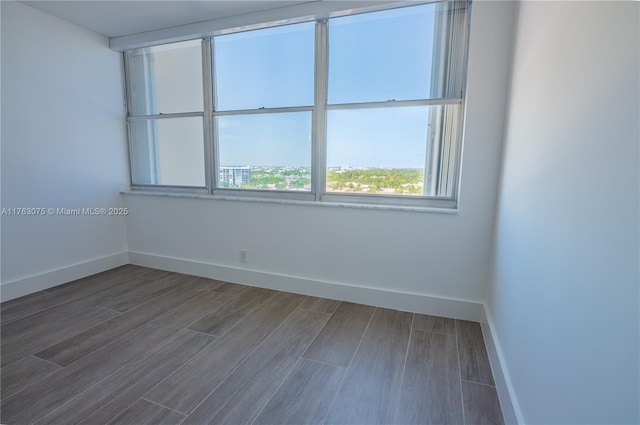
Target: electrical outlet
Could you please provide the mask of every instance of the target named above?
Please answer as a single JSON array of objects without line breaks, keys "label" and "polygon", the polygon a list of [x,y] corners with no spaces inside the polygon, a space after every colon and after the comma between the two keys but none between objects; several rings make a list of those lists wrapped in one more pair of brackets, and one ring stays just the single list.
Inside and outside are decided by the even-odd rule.
[{"label": "electrical outlet", "polygon": [[240,249],[240,260],[242,263],[246,263],[247,261],[247,250],[245,249]]}]

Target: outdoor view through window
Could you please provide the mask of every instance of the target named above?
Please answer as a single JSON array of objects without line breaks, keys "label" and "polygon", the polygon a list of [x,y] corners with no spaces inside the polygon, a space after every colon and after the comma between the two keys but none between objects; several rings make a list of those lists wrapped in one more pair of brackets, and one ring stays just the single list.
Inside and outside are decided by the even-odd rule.
[{"label": "outdoor view through window", "polygon": [[[211,37],[212,79],[210,130],[207,123],[202,81],[200,40],[134,50],[127,53],[130,97],[130,130],[134,184],[206,187],[205,169],[210,166],[214,189],[243,189],[267,191],[317,192],[331,194],[451,197],[456,166],[457,137],[462,96],[463,41],[459,34],[465,11],[464,2],[440,2],[333,18],[321,23],[307,22]],[[208,166],[207,154],[214,160]]]}]

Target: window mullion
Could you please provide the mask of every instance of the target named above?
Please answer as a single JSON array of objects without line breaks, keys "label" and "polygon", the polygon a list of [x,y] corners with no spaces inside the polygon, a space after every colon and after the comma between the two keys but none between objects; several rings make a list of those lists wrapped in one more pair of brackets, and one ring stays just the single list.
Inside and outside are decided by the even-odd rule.
[{"label": "window mullion", "polygon": [[203,119],[204,135],[205,178],[207,190],[211,192],[213,188],[212,183],[212,162],[213,158],[211,153],[212,151],[212,126],[211,122],[212,118],[212,102],[211,87],[212,83],[211,50],[210,45],[212,40],[206,37],[202,42],[202,56],[203,78],[203,96],[204,115]]},{"label": "window mullion", "polygon": [[209,74],[207,79],[208,83],[207,90],[205,95],[208,100],[208,108],[205,112],[206,119],[209,136],[209,150],[208,154],[209,164],[209,175],[208,183],[210,186],[210,191],[213,193],[218,186],[219,169],[218,142],[219,141],[216,120],[214,113],[217,108],[216,83],[215,60],[214,42],[213,38],[207,38],[205,62],[208,64],[208,70]]},{"label": "window mullion", "polygon": [[314,96],[314,109],[312,121],[312,168],[311,172],[312,184],[312,189],[316,200],[320,200],[326,189],[326,116],[328,68],[328,33],[326,20],[320,20],[316,22],[315,43],[315,72],[314,81],[315,85]]}]

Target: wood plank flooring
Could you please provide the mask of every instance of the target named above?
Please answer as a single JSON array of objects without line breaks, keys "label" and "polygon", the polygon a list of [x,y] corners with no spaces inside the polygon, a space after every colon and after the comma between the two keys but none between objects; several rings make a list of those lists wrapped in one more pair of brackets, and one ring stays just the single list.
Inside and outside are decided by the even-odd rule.
[{"label": "wood plank flooring", "polygon": [[0,423],[9,425],[108,424],[176,424],[504,424],[479,324],[245,286],[137,266],[127,265],[1,304],[1,390]]}]

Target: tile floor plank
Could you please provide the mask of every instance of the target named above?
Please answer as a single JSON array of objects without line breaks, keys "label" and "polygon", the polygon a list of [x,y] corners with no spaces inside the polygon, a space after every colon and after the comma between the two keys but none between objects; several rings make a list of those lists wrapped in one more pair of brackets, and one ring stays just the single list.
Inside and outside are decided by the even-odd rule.
[{"label": "tile floor plank", "polygon": [[411,334],[411,338],[404,373],[402,389],[394,423],[403,424],[446,424],[457,425],[463,422],[460,380],[456,342],[455,336],[421,331],[414,329]]},{"label": "tile floor plank", "polygon": [[44,290],[44,292],[51,294],[62,291],[70,295],[76,290],[83,292],[89,289],[87,284],[100,286],[101,281],[102,282],[122,281],[136,277],[137,266],[126,265],[81,278],[59,285]]},{"label": "tile floor plank", "polygon": [[428,332],[440,333],[450,335],[456,335],[455,320],[453,319],[436,316],[420,314],[415,314],[412,328]]},{"label": "tile floor plank", "polygon": [[377,308],[374,314],[337,395],[326,422],[332,424],[392,424],[401,384],[402,373],[409,340],[412,313]]},{"label": "tile floor plank", "polygon": [[168,271],[156,269],[148,268],[144,268],[137,272],[138,276],[153,280],[159,280],[176,276],[179,276],[180,274]]},{"label": "tile floor plank", "polygon": [[460,360],[461,375],[461,379],[489,385],[495,385],[486,349],[480,324],[475,322],[456,320],[456,327]]},{"label": "tile floor plank", "polygon": [[138,274],[143,268],[138,266],[130,265],[125,265],[82,278],[60,285],[46,289],[47,293],[54,293],[62,290],[68,293],[72,292],[72,288],[81,289],[84,291],[87,283],[94,285],[100,282],[116,280],[129,279],[137,276]]},{"label": "tile floor plank", "polygon": [[462,380],[462,388],[465,416],[465,424],[470,425],[504,425],[504,421],[495,387]]},{"label": "tile floor plank", "polygon": [[226,424],[251,424],[262,408],[269,400],[296,363],[298,359],[329,318],[328,314],[299,309],[292,314],[242,363],[184,420],[183,425]]},{"label": "tile floor plank", "polygon": [[125,366],[106,379],[39,421],[36,425],[54,425],[66,423],[89,425],[107,423],[121,413],[131,404],[132,400],[136,400],[188,360],[208,344],[216,337],[186,330],[178,332],[172,342]]},{"label": "tile floor plank", "polygon": [[45,291],[40,291],[7,301],[2,302],[0,305],[0,320],[6,323],[21,317],[24,315],[28,315],[29,311],[29,305],[34,303],[36,298],[45,297],[49,294]]},{"label": "tile floor plank", "polygon": [[233,328],[209,346],[205,348],[192,359],[147,394],[144,398],[183,413],[189,413],[217,387],[233,370],[244,359],[288,317],[303,301],[306,297],[300,295],[278,292],[270,298],[255,311],[240,322]]},{"label": "tile floor plank", "polygon": [[[119,276],[115,278],[103,282],[93,282],[91,278],[86,278],[87,282],[79,286],[77,284],[36,299],[36,301],[46,297],[49,302],[44,304],[45,299],[39,306],[32,305],[26,306],[22,305],[26,310],[39,309],[39,310],[18,319],[7,322],[2,322],[3,343],[14,334],[24,337],[24,327],[36,331],[30,323],[37,323],[43,326],[50,326],[50,322],[55,322],[55,319],[51,320],[49,318],[60,314],[64,315],[66,311],[83,307],[99,307],[109,303],[112,299],[125,299],[138,290],[141,282],[152,282],[146,279],[142,280],[136,277]],[[138,298],[140,303],[145,301]],[[98,290],[91,290],[92,286]]]},{"label": "tile floor plank", "polygon": [[283,425],[316,424],[324,424],[330,406],[337,391],[346,369],[339,367],[301,358],[297,365],[265,407],[252,425],[260,425],[279,424]]},{"label": "tile floor plank", "polygon": [[[93,277],[84,278],[55,288],[56,290],[37,297],[24,297],[4,303],[2,303],[0,310],[1,320],[4,326],[16,320],[24,318],[62,304],[66,305],[73,301],[95,294],[120,285],[133,278],[131,276],[121,275],[116,275],[108,278],[100,279]],[[104,293],[101,300],[106,299],[106,293]]]},{"label": "tile floor plank", "polygon": [[168,292],[138,307],[66,339],[35,354],[36,356],[61,366],[66,366],[107,344],[151,321],[188,300],[193,295],[188,291],[184,291],[180,288],[173,288]]},{"label": "tile floor plank", "polygon": [[209,286],[212,290],[223,293],[231,295],[235,295],[240,293],[248,287],[245,285],[230,283],[217,280],[213,279],[203,278],[198,278],[200,282],[201,282]]},{"label": "tile floor plank", "polygon": [[336,300],[314,297],[309,296],[300,308],[331,314],[337,309],[341,302]]},{"label": "tile floor plank", "polygon": [[343,302],[338,307],[330,319],[321,332],[303,356],[306,358],[342,367],[348,366],[364,333],[365,329],[371,318],[375,309],[374,307],[351,303]]},{"label": "tile floor plank", "polygon": [[43,379],[60,369],[60,366],[55,365],[33,356],[26,356],[4,368],[0,369],[1,379],[0,378],[1,400],[3,401],[8,398],[16,392],[33,384]]},{"label": "tile floor plank", "polygon": [[175,289],[175,284],[168,280],[159,280],[155,281],[144,278],[136,278],[132,289],[126,293],[119,296],[108,299],[102,302],[98,306],[123,313],[133,308],[141,305],[152,299]]},{"label": "tile floor plank", "polygon": [[2,339],[0,346],[1,357],[0,364],[2,368],[6,367],[21,358],[32,354],[117,316],[119,313],[95,307],[90,304],[76,303],[70,303],[34,314],[25,318],[19,319],[1,327]]},{"label": "tile floor plank", "polygon": [[178,425],[184,419],[184,415],[145,400],[139,399],[117,417],[107,424],[110,425]]},{"label": "tile floor plank", "polygon": [[237,294],[234,299],[218,310],[204,317],[189,328],[192,330],[218,336],[222,335],[244,318],[253,312],[269,298],[274,295],[277,291],[261,288],[255,288],[247,287],[245,290]]},{"label": "tile floor plank", "polygon": [[220,306],[231,299],[228,295],[200,290],[193,290],[191,299],[160,317],[148,323],[141,328],[97,350],[35,384],[16,393],[5,401],[2,407],[3,422],[11,424],[31,423],[50,413],[64,403],[69,401],[132,361],[169,343],[174,335],[183,328],[191,324],[212,309]]}]

